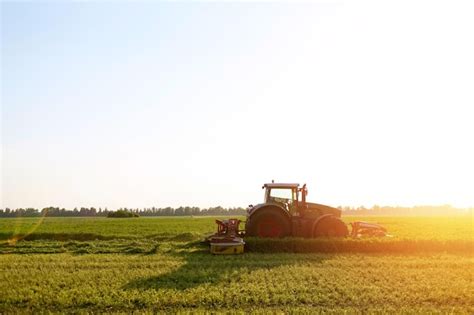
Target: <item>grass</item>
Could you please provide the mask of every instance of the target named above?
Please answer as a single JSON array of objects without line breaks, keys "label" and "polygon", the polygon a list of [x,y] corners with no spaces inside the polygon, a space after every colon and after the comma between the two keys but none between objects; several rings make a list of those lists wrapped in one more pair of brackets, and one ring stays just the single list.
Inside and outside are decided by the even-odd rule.
[{"label": "grass", "polygon": [[[61,252],[84,253],[94,253],[147,252],[165,243],[198,241],[215,230],[215,217],[188,217],[130,218],[47,218],[43,220],[36,218],[22,218],[0,219],[0,253],[56,253]],[[246,239],[246,250],[257,252],[330,252],[353,252],[372,253],[376,252],[409,253],[425,252],[472,253],[474,249],[473,228],[472,216],[458,216],[456,217],[343,217],[346,222],[361,220],[377,222],[385,226],[393,237],[381,239],[350,239],[336,240],[314,239],[292,239],[276,240]],[[30,241],[39,241],[35,243],[16,242],[23,239]]]},{"label": "grass", "polygon": [[[39,218],[0,218],[0,240],[5,240],[16,235],[23,235],[31,233],[28,237],[36,239],[51,239],[57,236],[63,235],[63,239],[88,240],[98,239],[131,238],[140,238],[167,237],[189,232],[198,233],[204,235],[215,231],[215,217],[155,217],[127,218],[71,218],[47,217],[43,221]],[[360,221],[376,222],[385,226],[392,235],[398,239],[474,240],[474,222],[472,216],[439,217],[361,217],[353,216],[343,217],[345,222]]]},{"label": "grass", "polygon": [[441,255],[431,256],[298,254],[259,254],[249,253],[242,256],[214,256],[200,252],[173,252],[150,255],[72,255],[68,254],[46,255],[5,255],[1,257],[0,272],[0,310],[14,312],[27,310],[33,312],[44,310],[61,312],[80,311],[98,312],[111,311],[155,311],[214,310],[266,311],[270,309],[287,312],[297,308],[306,312],[335,310],[352,312],[381,311],[458,312],[471,314],[474,310],[472,257]]},{"label": "grass", "polygon": [[371,216],[363,217],[351,216],[343,217],[344,222],[363,221],[374,222],[382,224],[394,238],[401,239],[414,239],[437,240],[474,240],[474,217],[471,215],[460,215],[458,216],[384,216]]},{"label": "grass", "polygon": [[359,239],[296,239],[292,238],[282,239],[260,239],[252,238],[246,240],[246,250],[254,252],[264,252],[269,253],[274,252],[309,253],[313,252],[324,253],[393,253],[406,254],[429,253],[447,253],[474,254],[474,242],[471,240],[455,240],[405,239],[383,238]]},{"label": "grass", "polygon": [[30,218],[4,218],[0,219],[0,240],[5,240],[20,235],[27,235],[32,239],[53,239],[60,236],[62,239],[79,240],[110,239],[123,238],[129,239],[138,238],[168,237],[190,232],[206,234],[215,231],[215,217],[174,217],[116,218],[92,217],[88,218],[80,217],[76,218],[58,217],[46,217],[39,226],[35,225],[42,219],[28,217]]},{"label": "grass", "polygon": [[326,312],[343,313],[389,312],[462,313],[470,314],[474,312],[474,249],[472,217],[392,217],[344,218],[349,221],[364,220],[381,223],[386,226],[393,237],[384,239],[289,239],[277,240],[247,239],[246,253],[239,256],[212,256],[200,241],[206,234],[215,231],[214,217],[184,218],[144,218],[122,219],[92,218],[47,218],[37,226],[38,218],[0,219],[0,299],[0,313],[75,312],[196,312],[213,311],[309,313]]}]

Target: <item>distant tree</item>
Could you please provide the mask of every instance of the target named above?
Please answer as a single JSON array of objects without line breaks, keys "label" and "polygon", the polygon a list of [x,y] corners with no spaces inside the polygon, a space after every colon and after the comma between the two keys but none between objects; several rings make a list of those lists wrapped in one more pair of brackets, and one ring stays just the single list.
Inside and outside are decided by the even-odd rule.
[{"label": "distant tree", "polygon": [[140,216],[136,213],[130,211],[122,210],[117,210],[116,212],[112,211],[107,214],[107,217],[112,218],[127,218],[134,217],[138,217]]}]

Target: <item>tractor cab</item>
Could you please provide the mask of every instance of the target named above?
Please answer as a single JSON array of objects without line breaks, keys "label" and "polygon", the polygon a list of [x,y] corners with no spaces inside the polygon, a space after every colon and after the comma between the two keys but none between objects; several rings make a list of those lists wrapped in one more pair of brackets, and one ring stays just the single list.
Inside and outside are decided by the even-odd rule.
[{"label": "tractor cab", "polygon": [[262,186],[262,189],[265,189],[264,203],[276,203],[281,205],[287,209],[291,213],[298,211],[306,202],[307,189],[305,183],[300,189],[299,184],[295,183],[267,183]]}]

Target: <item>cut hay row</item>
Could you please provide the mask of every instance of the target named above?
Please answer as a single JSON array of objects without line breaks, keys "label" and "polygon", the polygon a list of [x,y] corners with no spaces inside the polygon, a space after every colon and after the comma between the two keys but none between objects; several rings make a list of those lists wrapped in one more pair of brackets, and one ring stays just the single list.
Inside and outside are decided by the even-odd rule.
[{"label": "cut hay row", "polygon": [[300,253],[388,253],[409,254],[424,253],[428,252],[462,254],[474,255],[474,242],[471,240],[440,240],[406,239],[376,238],[364,239],[307,239],[297,238],[275,239],[269,239],[247,238],[245,247],[247,251],[265,253],[277,252]]},{"label": "cut hay row", "polygon": [[[474,242],[470,240],[440,240],[382,239],[306,239],[298,238],[276,239],[268,239],[246,238],[245,251],[259,253],[373,253],[396,254],[441,253],[460,254],[474,256]],[[190,250],[208,251],[208,245],[202,242],[202,237],[191,235],[175,237],[148,239],[129,239],[63,240],[64,235],[58,238],[27,240],[23,240],[12,244],[6,241],[0,243],[0,253],[6,254],[11,253],[49,253],[104,254],[108,253],[127,254],[133,253],[140,254],[151,254],[165,251],[171,248],[180,248]]]},{"label": "cut hay row", "polygon": [[204,237],[199,233],[191,232],[176,234],[166,233],[156,234],[152,234],[144,236],[130,235],[114,235],[106,234],[106,235],[94,233],[54,233],[37,232],[30,234],[22,234],[0,233],[0,241],[18,241],[22,240],[29,241],[41,240],[62,241],[84,241],[127,240],[147,240],[170,241],[191,241]]}]

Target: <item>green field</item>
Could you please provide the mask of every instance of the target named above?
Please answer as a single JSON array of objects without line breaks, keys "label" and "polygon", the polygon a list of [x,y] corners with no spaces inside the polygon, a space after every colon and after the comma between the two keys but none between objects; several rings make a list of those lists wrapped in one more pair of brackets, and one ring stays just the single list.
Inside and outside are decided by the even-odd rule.
[{"label": "green field", "polygon": [[325,311],[332,312],[411,312],[474,313],[474,256],[473,223],[471,216],[453,217],[345,217],[346,221],[365,220],[384,224],[393,236],[385,239],[305,240],[291,239],[274,241],[249,239],[246,253],[239,256],[212,256],[199,241],[206,235],[214,231],[214,218],[205,217],[112,219],[106,218],[30,218],[0,219],[0,313],[49,311],[58,312],[100,312],[163,311],[167,312],[226,311],[284,312],[309,313]]}]

